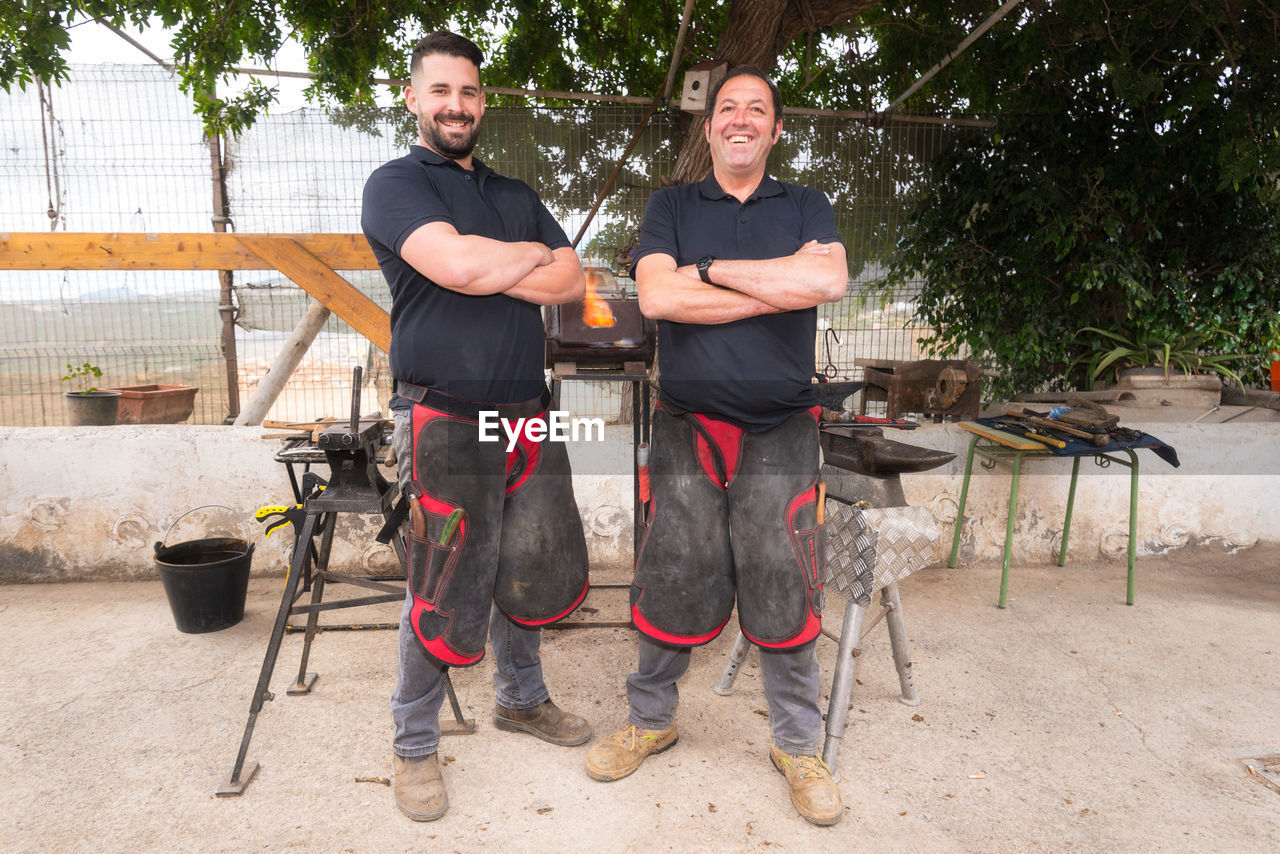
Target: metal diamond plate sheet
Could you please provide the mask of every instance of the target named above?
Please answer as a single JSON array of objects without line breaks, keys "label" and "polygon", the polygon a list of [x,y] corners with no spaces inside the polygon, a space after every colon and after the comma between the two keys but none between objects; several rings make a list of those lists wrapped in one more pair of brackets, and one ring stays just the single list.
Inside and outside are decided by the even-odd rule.
[{"label": "metal diamond plate sheet", "polygon": [[869,605],[874,591],[900,580],[928,564],[937,550],[938,530],[932,512],[923,507],[858,508],[829,498],[826,503],[827,547],[827,584],[859,605]]}]

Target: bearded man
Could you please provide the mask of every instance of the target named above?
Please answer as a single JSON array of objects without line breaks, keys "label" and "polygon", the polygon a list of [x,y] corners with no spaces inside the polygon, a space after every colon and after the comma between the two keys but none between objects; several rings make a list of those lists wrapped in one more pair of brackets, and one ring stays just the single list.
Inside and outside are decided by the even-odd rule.
[{"label": "bearded man", "polygon": [[496,659],[494,725],[566,746],[582,744],[592,736],[588,721],[554,706],[542,677],[539,627],[566,615],[586,597],[588,578],[586,546],[563,443],[533,441],[527,429],[513,448],[480,439],[480,413],[545,421],[550,398],[544,376],[544,333],[540,306],[581,299],[586,284],[581,264],[562,229],[529,185],[497,174],[472,154],[485,106],[479,71],[483,56],[474,42],[453,33],[439,31],[421,40],[413,50],[405,103],[417,119],[420,138],[409,154],[378,167],[363,189],[362,227],[392,293],[390,367],[397,383],[391,405],[401,491],[411,503],[408,588],[399,631],[399,679],[393,696],[395,797],[399,808],[413,820],[432,821],[446,813],[447,797],[437,757],[447,668],[474,665],[484,656],[486,631]]}]

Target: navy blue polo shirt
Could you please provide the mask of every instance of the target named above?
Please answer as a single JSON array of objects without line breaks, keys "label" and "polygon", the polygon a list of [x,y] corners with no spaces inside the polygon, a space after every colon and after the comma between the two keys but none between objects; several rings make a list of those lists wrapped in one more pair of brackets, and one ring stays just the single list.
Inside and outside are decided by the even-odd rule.
[{"label": "navy blue polo shirt", "polygon": [[[390,289],[392,298],[390,367],[394,378],[469,400],[490,403],[514,403],[538,397],[545,388],[544,328],[540,306],[502,294],[481,296],[465,295],[435,284],[402,259],[399,254],[407,237],[423,224],[438,221],[450,222],[460,234],[478,235],[503,241],[537,241],[553,249],[570,246],[566,234],[527,183],[499,175],[475,158],[472,172],[422,146],[414,145],[408,155],[380,166],[368,179],[363,192],[362,227]],[[402,403],[394,397],[393,408]]]},{"label": "navy blue polo shirt", "polygon": [[[710,325],[658,321],[660,382],[663,398],[681,409],[723,418],[751,432],[773,428],[795,412],[817,403],[810,383],[815,371],[816,307]],[[700,182],[657,190],[648,202],[635,255],[636,261],[650,253],[673,256],[678,266],[692,264],[705,255],[734,260],[760,260],[792,255],[806,242],[842,243],[831,204],[823,193],[803,186],[782,183],[766,175],[757,189],[744,203],[724,192],[712,175]]]}]

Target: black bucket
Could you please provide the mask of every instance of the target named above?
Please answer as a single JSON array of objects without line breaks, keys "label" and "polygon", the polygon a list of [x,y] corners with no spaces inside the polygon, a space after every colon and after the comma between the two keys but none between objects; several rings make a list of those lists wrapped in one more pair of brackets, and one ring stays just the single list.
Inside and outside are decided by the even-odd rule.
[{"label": "black bucket", "polygon": [[243,618],[251,561],[254,545],[236,538],[207,538],[167,546],[160,542],[155,543],[155,560],[178,630],[185,633],[203,633],[217,631],[235,625]]}]

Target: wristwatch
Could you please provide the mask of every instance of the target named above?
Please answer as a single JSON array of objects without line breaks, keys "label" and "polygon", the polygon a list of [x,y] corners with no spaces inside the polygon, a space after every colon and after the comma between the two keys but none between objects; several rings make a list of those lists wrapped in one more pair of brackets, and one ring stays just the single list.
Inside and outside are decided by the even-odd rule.
[{"label": "wristwatch", "polygon": [[711,265],[716,259],[713,255],[704,255],[695,263],[700,277],[703,282],[710,285],[714,285],[709,275],[709,269]]}]

